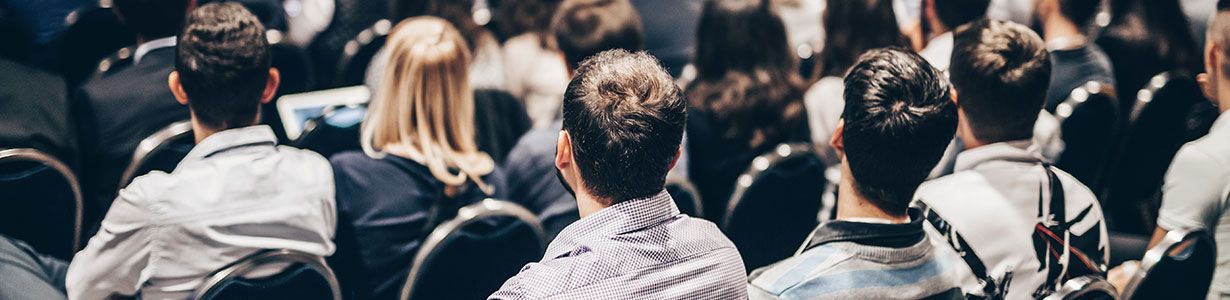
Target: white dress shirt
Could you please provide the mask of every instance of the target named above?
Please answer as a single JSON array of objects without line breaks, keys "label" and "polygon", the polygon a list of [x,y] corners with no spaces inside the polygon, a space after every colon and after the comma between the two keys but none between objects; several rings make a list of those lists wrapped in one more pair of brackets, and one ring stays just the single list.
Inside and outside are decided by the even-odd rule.
[{"label": "white dress shirt", "polygon": [[[1040,208],[1049,206],[1050,197],[1040,198],[1040,190],[1046,177],[1038,148],[1029,139],[987,145],[963,151],[958,155],[954,174],[924,183],[916,193],[916,198],[948,222],[951,226],[968,244],[968,249],[983,261],[988,275],[998,281],[997,285],[1007,287],[1007,299],[1033,299],[1033,293],[1046,283],[1049,269],[1040,267],[1043,263],[1039,259],[1033,236],[1035,225],[1049,220],[1042,220]],[[1053,167],[1064,191],[1066,216],[1070,224],[1071,243],[1090,256],[1108,259],[1107,233],[1101,208],[1094,194],[1074,177]],[[933,242],[949,249],[953,248],[934,227],[928,224]],[[966,278],[966,292],[976,291],[972,276]]]},{"label": "white dress shirt", "polygon": [[119,193],[103,221],[101,229],[74,258],[67,273],[66,288],[70,299],[103,299],[113,294],[139,295],[145,299],[185,299],[198,287],[203,277],[219,268],[262,249],[291,249],[322,256],[330,255],[334,250],[333,239],[336,220],[334,183],[329,163],[317,153],[286,147],[275,147],[276,137],[269,127],[261,125],[223,131],[213,134],[197,145],[170,174],[158,171],[139,177]]},{"label": "white dress shirt", "polygon": [[1164,230],[1203,229],[1214,234],[1217,246],[1217,267],[1208,299],[1221,299],[1230,298],[1230,211],[1227,197],[1230,193],[1230,113],[1222,112],[1206,136],[1183,146],[1176,155],[1167,174],[1163,188],[1162,203],[1157,224]]}]

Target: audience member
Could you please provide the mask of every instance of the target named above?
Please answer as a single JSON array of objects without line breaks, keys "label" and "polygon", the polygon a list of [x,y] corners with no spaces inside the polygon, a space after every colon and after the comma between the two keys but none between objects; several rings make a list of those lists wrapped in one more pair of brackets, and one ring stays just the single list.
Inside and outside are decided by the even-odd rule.
[{"label": "audience member", "polygon": [[[969,267],[967,282],[979,282],[966,286],[966,292],[984,297],[1016,299],[1032,298],[1054,292],[1065,277],[1091,268],[1081,263],[1092,264],[1095,270],[1107,257],[1107,234],[1101,210],[1095,195],[1075,178],[1047,164],[1032,140],[1034,124],[1043,105],[1051,71],[1049,56],[1040,37],[1022,25],[984,19],[962,27],[955,34],[954,58],[949,72],[957,95],[956,101],[960,118],[958,133],[965,148],[956,158],[955,173],[923,184],[915,196],[930,218],[943,219],[929,226],[940,232],[932,236],[937,245],[956,247]],[[1063,248],[1053,248],[1056,241],[1050,240],[1039,227],[1062,237]],[[1077,255],[1068,255],[1068,245]]]},{"label": "audience member", "polygon": [[873,49],[888,47],[908,47],[909,43],[900,31],[893,13],[892,0],[828,0],[824,14],[825,42],[813,78],[820,78],[809,89],[804,96],[812,144],[818,145],[821,157],[831,168],[840,164],[840,159],[828,145],[845,105],[843,98],[844,78],[848,69],[853,66],[861,54]]},{"label": "audience member", "polygon": [[[1114,76],[1116,80],[1116,91],[1123,95],[1134,95],[1154,76],[1160,73],[1170,71],[1194,71],[1200,68],[1200,51],[1180,7],[1179,0],[1117,0],[1110,2],[1111,22],[1103,30],[1096,41],[1107,54],[1114,67]],[[1125,118],[1132,109],[1132,105],[1124,105],[1121,109]]]},{"label": "audience member", "polygon": [[[863,56],[846,77],[846,108],[831,143],[842,158],[842,172],[836,220],[824,223],[815,229],[798,255],[752,272],[749,278],[749,293],[752,299],[964,299],[952,266],[960,262],[955,256],[935,253],[924,229],[922,211],[908,206],[915,191],[941,156],[956,130],[957,114],[948,85],[942,74],[909,49],[871,50]],[[850,281],[857,272],[859,282]],[[910,276],[898,277],[908,271]]]},{"label": "audience member", "polygon": [[67,299],[64,287],[65,273],[69,265],[58,259],[41,254],[28,245],[22,242],[0,234],[0,279],[0,299],[13,300],[46,300]]},{"label": "audience member", "polygon": [[116,62],[104,73],[86,81],[73,97],[73,105],[82,156],[80,177],[85,193],[93,196],[85,202],[87,232],[91,232],[115,198],[121,177],[140,141],[157,131],[173,123],[190,119],[188,108],[178,103],[167,84],[167,77],[173,70],[176,60],[175,51],[177,31],[181,28],[186,14],[196,6],[196,0],[115,0],[114,8],[125,24],[137,33],[139,45],[129,59]]},{"label": "audience member", "polygon": [[[579,219],[577,201],[553,175],[557,173],[554,161],[556,154],[556,142],[563,123],[558,120],[563,89],[558,98],[547,99],[550,103],[527,103],[527,107],[539,104],[540,108],[531,111],[549,110],[553,116],[549,127],[533,129],[527,132],[510,152],[505,167],[508,177],[517,179],[509,182],[509,198],[535,212],[544,223],[549,237],[555,237],[564,227]],[[556,11],[551,29],[552,38],[558,45],[570,74],[585,59],[607,50],[620,49],[635,51],[643,49],[643,37],[638,15],[627,0],[565,0]]]},{"label": "audience member", "polygon": [[754,158],[786,142],[806,142],[809,136],[803,102],[804,83],[797,71],[798,60],[790,48],[784,26],[768,0],[714,0],[704,6],[697,38],[698,47],[694,64],[698,77],[685,88],[691,111],[687,129],[689,144],[687,151],[691,159],[705,162],[690,165],[689,173],[703,200],[704,215],[711,220],[720,220],[733,192],[737,179],[748,167]]},{"label": "audience member", "polygon": [[918,52],[940,71],[947,71],[951,63],[954,44],[953,39],[953,31],[962,25],[986,16],[991,0],[924,0],[924,20],[926,28],[930,30],[925,48]]},{"label": "audience member", "polygon": [[1084,32],[1100,9],[1100,1],[1080,0],[1040,0],[1036,10],[1042,29],[1042,35],[1051,58],[1052,73],[1045,106],[1047,110],[1053,112],[1058,105],[1068,98],[1072,90],[1090,81],[1102,82],[1113,86],[1115,82],[1110,61],[1100,47],[1089,42]]},{"label": "audience member", "polygon": [[732,299],[746,297],[746,277],[738,251],[713,223],[681,214],[664,187],[667,173],[680,155],[687,112],[684,97],[657,60],[646,54],[615,50],[601,53],[585,61],[577,70],[565,94],[563,108],[563,130],[559,133],[555,163],[560,179],[576,197],[582,219],[565,228],[550,244],[542,261],[528,265],[489,298],[496,299],[584,298],[599,299],[663,298]]},{"label": "audience member", "polygon": [[568,81],[568,69],[561,53],[552,46],[551,22],[561,0],[519,0],[504,2],[502,9],[509,10],[506,14],[513,20],[504,27],[512,35],[503,46],[503,56],[508,58],[504,62],[505,89],[524,103],[535,128],[549,127],[559,114],[559,103]]},{"label": "audience member", "polygon": [[272,99],[279,81],[278,71],[270,67],[270,56],[264,28],[256,17],[236,3],[207,4],[191,13],[175,47],[175,69],[166,80],[177,101],[191,109],[196,146],[171,174],[156,171],[138,178],[122,190],[102,222],[102,228],[74,258],[67,272],[66,287],[70,299],[102,299],[117,295],[150,299],[187,298],[212,271],[263,249],[291,249],[325,257],[333,252],[335,221],[334,187],[328,162],[318,154],[288,147],[277,147],[273,130],[258,124],[260,105]]},{"label": "audience member", "polygon": [[281,2],[286,13],[287,30],[286,37],[288,42],[301,48],[306,49],[316,37],[330,25],[337,8],[337,1],[329,0],[286,0]]},{"label": "audience member", "polygon": [[474,136],[474,100],[467,73],[472,59],[460,32],[444,19],[436,17],[414,17],[401,22],[392,30],[386,47],[390,59],[380,88],[377,92],[362,126],[361,143],[364,152],[343,152],[331,158],[337,185],[339,225],[338,252],[332,259],[337,263],[339,276],[358,297],[364,299],[396,299],[406,278],[415,255],[423,239],[441,220],[446,220],[462,206],[491,197],[501,197],[502,179],[489,155],[478,150]]},{"label": "audience member", "polygon": [[[1230,207],[1230,128],[1230,114],[1226,113],[1230,105],[1230,72],[1230,7],[1228,1],[1221,1],[1219,9],[1209,23],[1206,38],[1204,56],[1205,73],[1199,75],[1198,79],[1206,98],[1214,102],[1219,109],[1220,115],[1207,136],[1184,145],[1177,153],[1166,177],[1162,192],[1162,203],[1150,247],[1159,243],[1169,231],[1180,230],[1200,229],[1213,234],[1217,245],[1217,265],[1209,292],[1209,299],[1218,299],[1230,296]],[[1118,268],[1111,271],[1113,280],[1117,272]],[[1116,282],[1121,289],[1127,282]]]},{"label": "audience member", "polygon": [[73,124],[77,120],[71,117],[69,102],[64,81],[59,77],[20,63],[0,57],[0,82],[4,82],[0,87],[0,148],[32,148],[45,152],[70,165],[77,165],[78,145]]},{"label": "audience member", "polygon": [[680,77],[687,64],[691,62],[697,48],[695,37],[704,0],[674,0],[670,1],[654,0],[630,0],[636,10],[641,17],[644,27],[643,38],[645,42],[646,51],[658,58],[673,77]]},{"label": "audience member", "polygon": [[[469,65],[469,81],[471,86],[476,89],[503,89],[505,85],[502,54],[500,45],[494,34],[475,22],[472,13],[472,8],[475,0],[428,0],[426,6],[425,15],[437,16],[450,22],[463,37],[472,58]],[[384,70],[388,63],[390,54],[385,47],[375,54],[367,70],[365,84],[375,90],[379,90],[381,81],[384,77]],[[401,0],[406,1],[419,2],[419,0]],[[407,15],[403,17],[412,17],[415,15]]]}]

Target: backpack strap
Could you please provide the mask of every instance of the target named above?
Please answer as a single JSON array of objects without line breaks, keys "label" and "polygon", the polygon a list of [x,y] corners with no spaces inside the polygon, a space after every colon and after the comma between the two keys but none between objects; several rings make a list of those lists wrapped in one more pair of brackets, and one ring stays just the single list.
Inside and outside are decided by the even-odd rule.
[{"label": "backpack strap", "polygon": [[[917,201],[916,204],[922,211],[924,219],[934,227],[945,239],[948,243],[959,255],[982,285],[982,290],[984,297],[992,299],[1002,299],[1006,294],[1006,287],[1000,286],[1003,282],[998,282],[992,278],[987,273],[987,268],[984,262],[973,250],[965,239],[956,230],[953,226],[940,215],[932,209],[923,201]],[[980,298],[972,295],[966,295],[973,299],[978,299]],[[1012,274],[1007,274],[1005,279],[1010,279]]]}]

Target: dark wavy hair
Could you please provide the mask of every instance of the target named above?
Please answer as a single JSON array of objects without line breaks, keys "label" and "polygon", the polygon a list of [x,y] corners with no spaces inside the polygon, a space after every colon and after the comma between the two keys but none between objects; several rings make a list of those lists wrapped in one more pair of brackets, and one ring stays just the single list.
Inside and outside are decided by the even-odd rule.
[{"label": "dark wavy hair", "polygon": [[909,43],[900,31],[893,10],[891,0],[828,0],[823,22],[826,30],[826,39],[815,73],[812,77],[817,79],[828,76],[844,76],[846,71],[854,64],[861,54],[873,49],[888,47],[908,47]]},{"label": "dark wavy hair", "polygon": [[692,107],[712,115],[718,128],[724,128],[726,139],[749,140],[749,146],[756,147],[763,143],[778,140],[791,128],[796,128],[805,118],[802,100],[805,84],[797,71],[798,61],[790,50],[784,25],[765,0],[713,0],[705,4],[699,24],[696,56],[694,64],[698,72],[696,79],[689,86],[686,93]]}]

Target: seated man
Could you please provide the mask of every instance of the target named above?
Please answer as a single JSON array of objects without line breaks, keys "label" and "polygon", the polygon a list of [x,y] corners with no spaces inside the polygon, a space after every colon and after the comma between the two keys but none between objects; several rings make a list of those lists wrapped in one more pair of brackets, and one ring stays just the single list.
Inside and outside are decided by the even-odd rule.
[{"label": "seated man", "polygon": [[317,154],[293,148],[275,146],[276,138],[270,128],[258,124],[259,106],[273,97],[280,78],[276,69],[272,69],[264,29],[258,19],[237,3],[205,4],[191,14],[178,42],[176,67],[167,80],[178,102],[190,106],[197,145],[171,173],[156,172],[140,177],[120,193],[102,223],[102,228],[75,257],[68,270],[66,286],[70,299],[102,299],[115,294],[153,299],[186,298],[210,272],[262,249],[291,249],[325,257],[334,251],[335,217],[334,184],[329,163]]},{"label": "seated man", "polygon": [[[1051,71],[1049,56],[1040,37],[1022,25],[1000,21],[980,20],[957,30],[952,64],[949,73],[957,95],[956,99],[960,119],[958,133],[965,148],[956,158],[955,173],[923,184],[916,195],[927,217],[939,234],[933,236],[937,244],[956,248],[968,266],[966,292],[992,298],[1029,299],[1054,292],[1065,278],[1087,271],[1096,272],[1107,257],[1107,234],[1101,209],[1093,193],[1072,176],[1045,163],[1032,140],[1035,123],[1044,102]],[[1067,249],[1059,243],[1068,245],[1084,256],[1055,256]]]},{"label": "seated man", "polygon": [[[845,109],[830,143],[842,158],[842,178],[839,185],[836,220],[818,226],[799,255],[751,272],[748,290],[752,299],[839,299],[852,298],[887,299],[958,298],[962,296],[952,267],[960,261],[951,256],[936,255],[923,227],[922,211],[908,208],[914,192],[940,158],[956,129],[957,115],[948,86],[941,73],[917,54],[899,49],[878,49],[865,53],[845,77]],[[858,282],[852,281],[853,272],[860,274]]]},{"label": "seated man", "polygon": [[1090,81],[1095,81],[1114,86],[1114,79],[1110,60],[1102,49],[1090,41],[1084,33],[1101,7],[1101,1],[1077,0],[1040,0],[1036,12],[1042,28],[1042,34],[1050,55],[1053,69],[1045,107],[1049,112],[1054,112],[1057,106],[1068,98],[1072,90]]},{"label": "seated man", "polygon": [[565,228],[550,244],[542,261],[527,265],[489,299],[643,299],[731,299],[746,298],[744,266],[737,250],[713,223],[681,214],[664,187],[667,173],[678,157],[686,118],[686,104],[681,92],[656,59],[643,52],[633,54],[623,50],[613,50],[598,54],[581,64],[563,97],[563,129],[558,136],[555,163],[561,179],[577,199],[581,219]]}]

